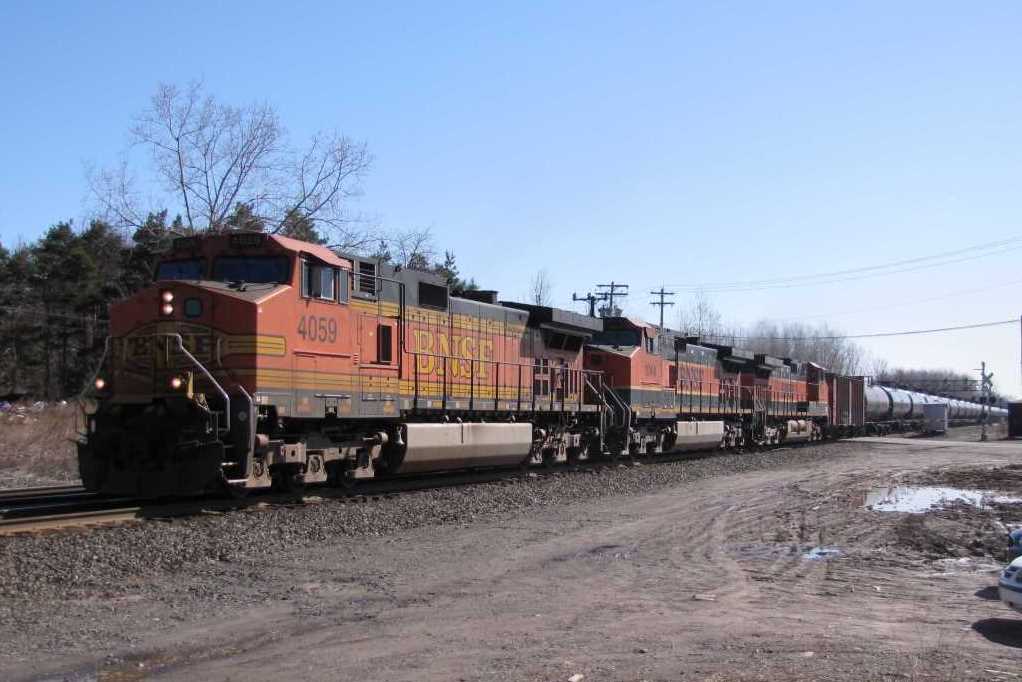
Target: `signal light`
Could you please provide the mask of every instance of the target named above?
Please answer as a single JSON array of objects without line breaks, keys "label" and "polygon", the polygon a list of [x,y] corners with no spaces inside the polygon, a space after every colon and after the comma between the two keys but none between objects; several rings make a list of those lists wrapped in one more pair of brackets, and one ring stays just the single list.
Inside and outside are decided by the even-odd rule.
[{"label": "signal light", "polygon": [[171,303],[174,298],[173,292],[169,291],[162,291],[162,298],[163,302],[167,303]]},{"label": "signal light", "polygon": [[97,377],[94,383],[96,390],[100,391],[104,389],[106,385],[105,380],[101,377]]},{"label": "signal light", "polygon": [[181,377],[175,376],[171,378],[170,383],[171,388],[175,390],[179,390],[183,385],[184,383]]},{"label": "signal light", "polygon": [[162,314],[168,316],[174,313],[174,307],[170,303],[166,303],[162,305],[161,310]]}]

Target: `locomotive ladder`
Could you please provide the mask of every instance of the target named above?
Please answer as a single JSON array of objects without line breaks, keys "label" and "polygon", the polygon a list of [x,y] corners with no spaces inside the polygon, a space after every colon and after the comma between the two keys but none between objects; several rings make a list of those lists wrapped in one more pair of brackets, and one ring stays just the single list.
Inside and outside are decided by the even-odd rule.
[{"label": "locomotive ladder", "polygon": [[[182,336],[176,333],[158,334],[168,341],[175,341],[177,346],[175,350],[183,355],[205,378],[223,401],[223,409],[219,410],[208,407],[204,407],[214,419],[214,429],[218,440],[222,443],[225,454],[234,454],[237,442],[229,438],[231,431],[232,401],[230,395],[214,377],[211,371],[185,347]],[[241,393],[240,397],[246,407],[248,437],[247,450],[234,460],[223,461],[220,466],[240,469],[246,476],[248,472],[244,458],[254,450],[255,429],[254,424],[254,403],[250,395],[240,383],[235,382],[235,388]],[[245,483],[246,477],[236,479],[228,479],[227,483]]]},{"label": "locomotive ladder", "polygon": [[630,408],[616,392],[609,386],[605,384],[601,384],[604,396],[603,401],[609,407],[613,407],[613,411],[619,415],[619,419],[616,422],[617,425],[622,426],[625,437],[624,450],[628,451],[631,440],[631,420],[632,414]]}]

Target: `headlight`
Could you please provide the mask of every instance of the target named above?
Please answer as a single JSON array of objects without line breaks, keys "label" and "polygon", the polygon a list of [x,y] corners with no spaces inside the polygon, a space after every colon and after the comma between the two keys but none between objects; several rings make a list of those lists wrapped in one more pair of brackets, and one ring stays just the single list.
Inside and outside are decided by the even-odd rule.
[{"label": "headlight", "polygon": [[175,376],[171,378],[170,383],[171,388],[175,390],[179,390],[183,385],[183,381],[181,377]]},{"label": "headlight", "polygon": [[162,300],[166,303],[170,303],[174,300],[174,296],[173,292],[169,291],[162,291]]},{"label": "headlight", "polygon": [[168,316],[174,313],[174,307],[170,303],[166,303],[162,305],[161,310],[162,314]]},{"label": "headlight", "polygon": [[106,384],[105,380],[101,377],[97,377],[94,383],[96,390],[100,391],[104,389]]}]

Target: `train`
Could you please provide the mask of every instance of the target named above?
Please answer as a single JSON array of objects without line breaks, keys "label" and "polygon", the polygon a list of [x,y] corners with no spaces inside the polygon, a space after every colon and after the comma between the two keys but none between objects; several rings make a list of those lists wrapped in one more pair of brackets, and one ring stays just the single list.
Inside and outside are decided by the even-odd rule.
[{"label": "train", "polygon": [[[802,442],[910,427],[924,402],[945,399],[868,384],[864,378],[842,376],[810,362],[770,356],[715,343],[628,317],[595,317],[549,306],[501,300],[495,290],[452,293],[444,277],[278,235],[250,232],[178,237],[158,264],[153,284],[110,306],[110,334],[90,391],[91,405],[76,451],[84,488],[110,494],[157,498],[224,492],[240,495],[259,490],[299,490],[311,484],[351,487],[365,480],[484,468],[571,464],[597,459],[652,457],[662,453]],[[1002,416],[968,402],[950,401],[956,419]]]}]

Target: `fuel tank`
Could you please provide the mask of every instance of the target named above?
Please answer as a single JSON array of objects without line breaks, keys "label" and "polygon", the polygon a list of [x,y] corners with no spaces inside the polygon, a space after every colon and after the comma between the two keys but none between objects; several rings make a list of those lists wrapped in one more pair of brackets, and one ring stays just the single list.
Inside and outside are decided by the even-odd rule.
[{"label": "fuel tank", "polygon": [[533,427],[531,423],[413,423],[405,425],[405,441],[402,455],[395,457],[390,468],[393,473],[402,474],[454,470],[475,467],[493,467],[517,465],[529,458],[533,442]]}]

